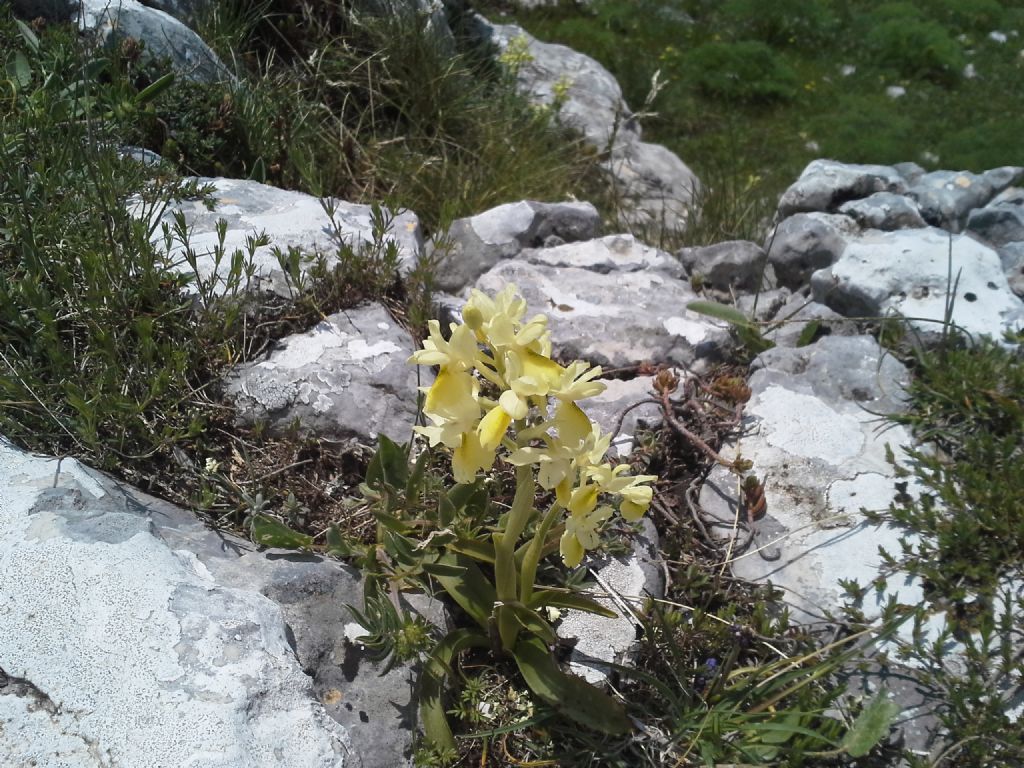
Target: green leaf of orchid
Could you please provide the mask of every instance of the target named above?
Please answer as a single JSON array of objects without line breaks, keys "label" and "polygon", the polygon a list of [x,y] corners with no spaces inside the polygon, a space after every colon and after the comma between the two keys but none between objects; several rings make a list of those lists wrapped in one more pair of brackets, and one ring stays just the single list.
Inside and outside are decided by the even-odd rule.
[{"label": "green leaf of orchid", "polygon": [[513,655],[528,686],[539,698],[569,718],[584,726],[603,733],[614,735],[628,733],[631,729],[631,723],[623,707],[616,701],[581,678],[561,672],[544,641],[537,636],[523,635],[516,644]]},{"label": "green leaf of orchid", "polygon": [[577,593],[546,590],[534,593],[528,603],[531,608],[551,607],[562,609],[574,609],[610,618],[617,618],[618,614],[595,600]]}]

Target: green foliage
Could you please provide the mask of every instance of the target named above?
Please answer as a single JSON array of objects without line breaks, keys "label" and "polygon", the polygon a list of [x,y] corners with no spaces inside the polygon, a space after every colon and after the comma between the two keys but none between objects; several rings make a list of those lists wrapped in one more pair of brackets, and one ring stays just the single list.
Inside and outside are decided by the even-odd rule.
[{"label": "green foliage", "polygon": [[695,48],[687,57],[687,65],[693,72],[692,76],[703,93],[721,100],[758,103],[792,99],[796,93],[798,81],[795,71],[766,44],[753,41],[742,41],[733,43],[719,42],[706,43]]},{"label": "green foliage", "polygon": [[909,17],[891,18],[872,28],[866,36],[865,45],[874,54],[876,62],[885,67],[892,67],[901,77],[930,80],[945,85],[953,85],[960,79],[966,60],[958,44],[944,27],[936,22],[920,20]]},{"label": "green foliage", "polygon": [[838,20],[831,0],[820,0],[810,3],[799,0],[778,0],[769,4],[752,0],[728,0],[721,7],[722,18],[738,36],[756,40],[778,47],[807,47],[824,44],[837,30]]}]

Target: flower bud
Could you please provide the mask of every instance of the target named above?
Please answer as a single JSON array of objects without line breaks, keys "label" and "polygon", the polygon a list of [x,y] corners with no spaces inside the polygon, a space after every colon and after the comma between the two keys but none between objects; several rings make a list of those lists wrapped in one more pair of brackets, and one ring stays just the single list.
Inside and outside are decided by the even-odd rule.
[{"label": "flower bud", "polygon": [[472,305],[467,305],[462,312],[463,321],[468,327],[474,331],[479,331],[483,323],[483,316],[479,308]]}]

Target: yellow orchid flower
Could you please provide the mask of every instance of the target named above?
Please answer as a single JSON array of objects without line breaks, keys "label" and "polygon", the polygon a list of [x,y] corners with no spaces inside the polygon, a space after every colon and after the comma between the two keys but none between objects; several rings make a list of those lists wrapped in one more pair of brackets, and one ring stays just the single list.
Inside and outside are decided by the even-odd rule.
[{"label": "yellow orchid flower", "polygon": [[429,336],[423,341],[423,349],[415,351],[409,359],[410,363],[425,365],[436,365],[456,371],[469,371],[475,366],[478,353],[477,339],[471,329],[464,325],[451,324],[450,339],[446,340],[441,333],[440,324],[436,319],[428,322]]},{"label": "yellow orchid flower", "polygon": [[610,506],[602,506],[588,512],[580,514],[574,514],[567,518],[564,532],[560,539],[560,551],[564,564],[569,567],[575,567],[581,562],[585,552],[598,546],[599,542],[598,529],[602,523],[610,517],[613,511]]}]

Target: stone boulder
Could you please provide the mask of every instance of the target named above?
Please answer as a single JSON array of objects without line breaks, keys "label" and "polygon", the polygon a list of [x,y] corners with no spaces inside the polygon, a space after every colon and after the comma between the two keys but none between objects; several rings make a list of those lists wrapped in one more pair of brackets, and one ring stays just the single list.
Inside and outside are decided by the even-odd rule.
[{"label": "stone boulder", "polygon": [[[130,204],[136,216],[153,216],[154,244],[164,249],[182,272],[191,272],[185,258],[187,247],[195,254],[201,280],[217,282],[218,292],[224,292],[226,275],[235,251],[248,255],[248,241],[265,234],[270,242],[255,248],[253,256],[254,288],[272,291],[287,298],[292,293],[274,250],[278,249],[286,255],[291,247],[303,252],[301,271],[306,272],[316,254],[323,254],[329,267],[339,262],[339,250],[345,247],[360,249],[372,247],[375,238],[371,206],[336,201],[333,219],[329,216],[318,198],[298,192],[283,190],[253,181],[221,178],[198,178],[198,182],[211,185],[216,203],[212,211],[200,200],[181,200],[164,211],[153,213],[136,200]],[[412,268],[421,253],[423,240],[418,218],[412,212],[403,212],[392,217],[391,228],[383,240],[397,244],[399,255],[399,271],[405,273]],[[183,215],[188,232],[187,243],[175,234],[175,214]],[[222,220],[227,223],[222,244],[217,225]],[[219,266],[216,258],[219,251],[223,254]]]},{"label": "stone boulder", "polygon": [[[522,258],[503,261],[479,278],[475,287],[493,294],[510,282],[517,284],[528,305],[528,313],[547,313],[556,355],[566,359],[581,359],[607,367],[631,366],[643,361],[705,368],[724,355],[731,345],[727,324],[690,312],[685,305],[697,298],[688,281],[681,279],[681,268],[670,255],[643,246],[638,260],[635,241],[617,240],[632,245],[621,253],[608,245],[609,238],[593,241],[525,252]],[[571,256],[579,263],[591,262],[585,266],[567,266],[566,257]],[[624,267],[616,269],[616,260],[622,257]],[[665,271],[652,266],[659,263],[667,265]]]},{"label": "stone boulder", "polygon": [[430,375],[424,368],[406,363],[415,349],[411,337],[391,317],[381,305],[373,304],[333,314],[307,332],[283,338],[264,360],[241,365],[225,379],[226,396],[235,403],[238,422],[249,425],[265,421],[273,432],[286,431],[297,419],[303,432],[327,438],[376,445],[380,433],[400,443],[409,441],[417,414],[417,386],[430,384]]},{"label": "stone boulder", "polygon": [[795,214],[781,221],[768,236],[765,249],[779,285],[796,290],[807,284],[813,272],[837,262],[848,242],[861,230],[852,219],[844,215],[815,212]]},{"label": "stone boulder", "polygon": [[460,291],[501,260],[515,257],[524,249],[595,238],[600,234],[601,222],[598,212],[591,203],[544,203],[532,201],[520,201],[499,206],[473,216],[454,221],[446,234],[447,250],[438,270],[437,283],[442,290]]},{"label": "stone boulder", "polygon": [[761,247],[748,241],[728,241],[708,246],[683,248],[676,254],[692,279],[698,277],[705,287],[728,295],[732,291],[753,292],[774,287],[775,276],[772,269],[766,267],[767,256]]},{"label": "stone boulder", "polygon": [[639,534],[632,540],[632,552],[625,556],[589,558],[586,563],[595,582],[598,602],[619,615],[614,619],[574,610],[565,610],[556,630],[559,637],[574,643],[569,659],[570,671],[599,686],[608,680],[610,664],[627,664],[637,647],[639,622],[636,617],[646,597],[660,598],[664,596],[664,579],[658,551],[658,534],[652,522],[645,517],[640,524]]},{"label": "stone boulder", "polygon": [[[907,318],[910,327],[926,341],[940,336],[948,302],[952,302],[952,322],[969,333],[1001,338],[1004,331],[1013,331],[1024,325],[1024,304],[1010,289],[998,253],[969,237],[951,234],[936,228],[887,232],[869,230],[847,245],[838,261],[813,275],[811,285],[814,299],[844,315],[874,317],[896,314]],[[956,285],[956,295],[951,295],[953,280]]]},{"label": "stone boulder", "polygon": [[960,232],[972,210],[984,206],[998,194],[1024,175],[1024,168],[1006,166],[977,174],[966,171],[937,171],[923,175],[907,192],[917,202],[923,217],[928,223],[955,232]]},{"label": "stone boulder", "polygon": [[968,215],[966,231],[997,247],[1016,242],[1024,242],[1024,188],[1008,188],[995,197],[985,207],[973,209]]},{"label": "stone boulder", "polygon": [[76,21],[80,29],[95,36],[104,44],[115,44],[128,37],[144,43],[145,55],[151,59],[168,59],[176,72],[195,82],[209,83],[234,79],[232,74],[208,45],[191,29],[172,15],[134,0],[27,0],[14,0],[14,7],[23,15],[29,18],[40,16],[57,21]]},{"label": "stone boulder", "polygon": [[514,69],[520,91],[535,103],[557,109],[561,121],[582,133],[586,142],[601,152],[609,152],[604,166],[622,200],[626,219],[635,225],[679,229],[686,220],[700,186],[696,176],[675,154],[661,146],[642,142],[639,123],[623,99],[620,87],[614,77],[595,60],[565,46],[538,41],[519,26],[494,24],[476,16],[477,35],[498,47]]},{"label": "stone boulder", "polygon": [[848,201],[863,198],[878,192],[901,194],[907,192],[907,185],[900,173],[890,166],[845,164],[830,160],[819,159],[811,162],[801,174],[797,181],[784,192],[778,205],[779,216],[784,217],[803,212],[834,212],[842,204]]},{"label": "stone boulder", "polygon": [[917,203],[908,197],[888,192],[878,192],[861,199],[849,201],[839,206],[838,212],[851,218],[864,228],[888,230],[925,227],[926,223],[922,217]]},{"label": "stone boulder", "polygon": [[[0,440],[0,579],[4,619],[0,624],[0,664],[6,684],[0,691],[0,760],[5,765],[143,765],[340,767],[361,765],[349,728],[328,716],[295,652],[306,636],[289,624],[289,608],[267,597],[262,591],[287,590],[279,575],[289,567],[255,551],[247,542],[208,531],[186,512],[127,489],[71,460],[33,457]],[[357,575],[337,564],[320,561],[320,567],[342,574],[331,599],[359,600]],[[357,726],[375,732],[372,739],[401,741],[393,711],[390,719]],[[304,575],[295,579],[292,597],[313,589]]]}]

